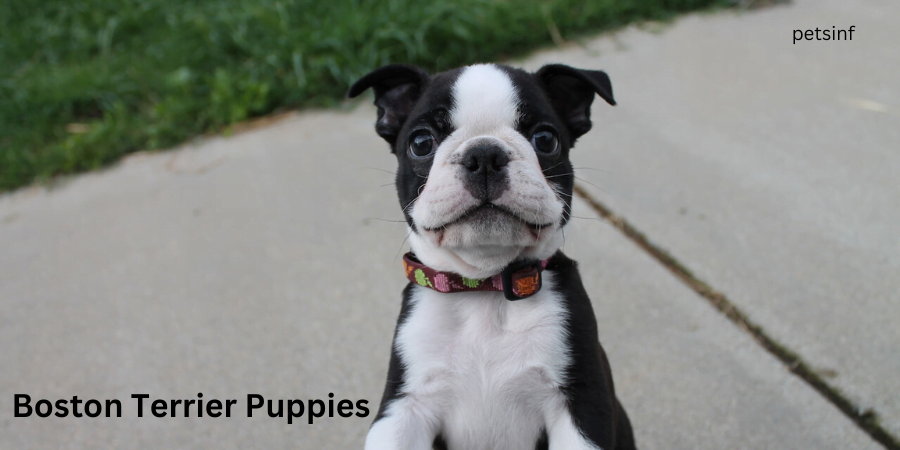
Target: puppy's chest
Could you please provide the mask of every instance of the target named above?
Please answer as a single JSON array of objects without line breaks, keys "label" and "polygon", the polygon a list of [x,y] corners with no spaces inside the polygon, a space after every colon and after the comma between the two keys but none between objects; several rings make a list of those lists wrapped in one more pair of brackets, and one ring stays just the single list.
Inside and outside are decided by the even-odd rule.
[{"label": "puppy's chest", "polygon": [[548,281],[545,277],[545,289],[530,299],[510,303],[495,293],[442,294],[421,288],[415,297],[411,315],[401,327],[397,343],[406,368],[403,392],[421,400],[441,424],[444,438],[452,448],[505,448],[511,444],[533,448],[533,444],[544,425],[546,406],[558,400],[569,358],[566,343],[565,320],[566,312],[558,295],[546,288]]}]

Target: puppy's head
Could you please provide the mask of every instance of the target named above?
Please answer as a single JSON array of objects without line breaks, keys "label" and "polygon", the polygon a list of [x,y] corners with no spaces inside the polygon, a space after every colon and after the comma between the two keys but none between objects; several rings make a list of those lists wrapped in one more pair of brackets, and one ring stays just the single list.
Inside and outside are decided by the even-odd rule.
[{"label": "puppy's head", "polygon": [[569,220],[574,176],[568,154],[576,139],[591,129],[590,107],[596,94],[614,106],[610,81],[604,72],[577,69],[562,65],[547,65],[534,73],[487,63],[430,75],[418,67],[391,64],[368,74],[352,86],[348,94],[352,98],[373,87],[378,113],[376,132],[389,143],[400,164],[395,179],[402,211],[409,226],[411,247],[422,262],[438,270],[452,271],[473,279],[494,275],[515,260],[525,258],[548,259],[562,244],[563,228]]}]

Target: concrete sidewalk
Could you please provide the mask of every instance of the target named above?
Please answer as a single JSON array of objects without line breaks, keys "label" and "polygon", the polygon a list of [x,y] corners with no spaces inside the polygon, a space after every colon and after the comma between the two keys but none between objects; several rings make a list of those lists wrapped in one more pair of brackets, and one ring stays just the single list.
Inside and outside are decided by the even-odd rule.
[{"label": "concrete sidewalk", "polygon": [[[380,398],[403,279],[399,260],[405,233],[392,185],[395,160],[373,131],[374,109],[366,104],[352,111],[297,114],[267,127],[165,153],[135,155],[110,170],[80,176],[50,192],[37,187],[0,197],[0,447],[4,449],[85,448],[360,448],[372,416],[294,422],[240,411],[231,418],[137,418],[131,393],[166,399],[240,399],[253,392],[269,399],[367,399],[373,412]],[[900,141],[897,31],[886,23],[899,12],[897,2],[803,2],[745,15],[689,16],[657,34],[631,29],[562,51],[540,54],[522,64],[532,68],[551,60],[608,70],[621,106],[594,109],[595,129],[576,148],[575,165],[604,170],[577,173],[606,190],[591,194],[620,213],[739,306],[772,335],[828,375],[831,382],[860,407],[873,407],[893,434],[900,436],[898,266],[897,200],[900,196]],[[579,201],[565,250],[580,263],[622,400],[631,415],[641,449],[882,449],[841,412],[670,273]],[[12,399],[17,392],[41,398],[121,399],[123,418],[14,418]],[[845,24],[857,27],[853,42],[791,44],[791,29]]]},{"label": "concrete sidewalk", "polygon": [[[613,112],[602,111],[604,136],[579,146],[575,165],[605,170],[580,173],[603,190],[586,187],[599,200],[636,226],[702,279],[721,291],[774,339],[796,352],[861,410],[874,410],[894,436],[900,436],[900,159],[900,32],[895,19],[900,16],[900,1],[798,1],[791,5],[743,15],[692,16],[656,35],[630,31],[577,48],[532,57],[526,66],[534,68],[547,61],[581,64],[596,59],[610,71],[620,106]],[[853,26],[857,29],[852,41],[792,41],[791,30]]]}]

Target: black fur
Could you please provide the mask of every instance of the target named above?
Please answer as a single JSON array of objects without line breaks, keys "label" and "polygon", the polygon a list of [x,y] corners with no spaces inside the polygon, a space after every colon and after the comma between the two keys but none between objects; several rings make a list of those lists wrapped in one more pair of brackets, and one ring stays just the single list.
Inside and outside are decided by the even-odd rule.
[{"label": "black fur", "polygon": [[407,321],[411,311],[411,307],[410,303],[413,289],[413,285],[410,282],[404,290],[402,299],[401,309],[395,329],[386,383],[379,409],[374,420],[377,421],[384,416],[386,407],[390,402],[403,396],[401,389],[403,382],[406,368],[400,357],[395,345],[398,332],[403,324]]},{"label": "black fur", "polygon": [[[409,214],[409,208],[424,185],[434,158],[411,158],[407,151],[408,143],[407,139],[397,139],[398,136],[408,137],[413,130],[424,129],[431,131],[436,139],[436,146],[454,131],[450,122],[449,113],[453,105],[451,91],[453,85],[462,70],[458,69],[430,76],[420,69],[414,70],[409,66],[391,65],[368,74],[353,85],[347,95],[354,98],[370,87],[375,88],[375,104],[379,106],[379,118],[376,124],[376,130],[391,146],[391,150],[398,158],[398,168],[396,174],[396,185],[401,208],[407,222],[416,232],[416,226]],[[398,86],[405,86],[402,98],[393,98],[386,102],[384,95]],[[385,121],[384,117],[403,117],[404,121],[398,125],[393,120]],[[383,114],[381,108],[386,108]]]},{"label": "black fur", "polygon": [[402,127],[428,81],[429,75],[423,70],[414,66],[398,64],[392,64],[373,71],[356,82],[348,91],[348,97],[355,97],[371,87],[375,91],[375,103],[378,108],[378,119],[376,123],[376,132],[383,138],[391,143],[395,141]]},{"label": "black fur", "polygon": [[569,158],[569,153],[574,144],[575,140],[570,132],[570,128],[559,114],[553,109],[549,99],[549,93],[545,90],[542,82],[537,76],[526,71],[505,66],[500,66],[511,79],[517,90],[520,102],[520,114],[521,118],[517,125],[517,130],[524,136],[530,136],[543,127],[549,127],[557,132],[560,142],[560,151],[554,155],[537,154],[540,165],[545,177],[551,183],[555,185],[565,201],[564,211],[560,225],[566,224],[571,217],[571,209],[572,193],[574,185],[574,174]]},{"label": "black fur", "polygon": [[611,370],[606,355],[599,342],[595,315],[577,269],[577,263],[559,251],[548,263],[546,270],[555,272],[556,289],[565,303],[568,314],[567,327],[572,358],[567,374],[569,381],[563,388],[567,398],[570,411],[578,427],[585,436],[601,449],[634,449],[634,444],[630,421],[615,396]]},{"label": "black fur", "polygon": [[543,430],[540,435],[536,444],[535,450],[548,450],[549,446],[549,438],[547,434],[546,430]]},{"label": "black fur", "polygon": [[534,75],[542,82],[545,90],[548,94],[554,109],[568,125],[573,141],[590,130],[592,125],[590,119],[590,107],[596,94],[612,105],[616,104],[612,94],[612,87],[608,75],[601,71],[582,70],[559,64],[545,65]]}]

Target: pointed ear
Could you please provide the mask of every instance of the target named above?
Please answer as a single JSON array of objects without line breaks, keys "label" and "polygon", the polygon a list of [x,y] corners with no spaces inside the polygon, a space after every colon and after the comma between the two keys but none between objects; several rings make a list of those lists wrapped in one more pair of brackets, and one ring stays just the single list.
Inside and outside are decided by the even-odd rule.
[{"label": "pointed ear", "polygon": [[544,66],[535,73],[546,91],[553,107],[561,119],[567,124],[573,141],[591,129],[590,108],[595,95],[598,95],[611,105],[615,105],[610,79],[605,72],[579,69],[559,64],[552,64]]},{"label": "pointed ear", "polygon": [[430,79],[429,73],[415,66],[396,64],[391,64],[380,68],[366,75],[351,86],[347,94],[351,98],[358,96],[366,90],[372,88],[375,94],[375,104],[378,108],[378,118],[375,126],[377,134],[383,138],[393,146],[399,132],[419,97],[423,88]]}]

